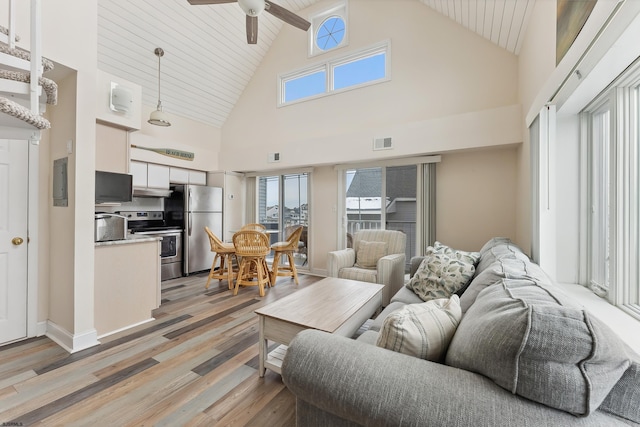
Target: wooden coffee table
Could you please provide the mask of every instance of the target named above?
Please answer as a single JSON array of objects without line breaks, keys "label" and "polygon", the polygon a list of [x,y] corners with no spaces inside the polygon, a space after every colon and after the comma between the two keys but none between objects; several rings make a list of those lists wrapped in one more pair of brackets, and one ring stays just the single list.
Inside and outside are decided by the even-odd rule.
[{"label": "wooden coffee table", "polygon": [[[370,318],[382,304],[382,293],[383,285],[337,278],[326,278],[255,311],[259,318],[259,375],[263,378],[266,368],[281,374],[282,361],[288,345],[298,332],[307,329],[315,329],[345,336],[352,336],[364,322]],[[283,344],[268,354],[268,340]]]}]

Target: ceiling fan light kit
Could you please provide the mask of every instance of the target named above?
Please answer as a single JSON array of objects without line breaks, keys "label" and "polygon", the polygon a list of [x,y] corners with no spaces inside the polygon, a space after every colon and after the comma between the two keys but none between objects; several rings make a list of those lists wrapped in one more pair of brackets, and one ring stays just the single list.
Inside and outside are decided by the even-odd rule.
[{"label": "ceiling fan light kit", "polygon": [[160,75],[161,77],[160,69],[160,60],[164,53],[163,48],[155,48],[154,53],[158,58],[158,98],[157,109],[151,113],[148,122],[153,125],[166,127],[171,126],[171,124],[166,113],[163,112],[162,108],[160,92]]},{"label": "ceiling fan light kit", "polygon": [[187,0],[192,5],[210,5],[232,3],[237,2],[247,17],[246,22],[247,42],[250,44],[257,44],[257,32],[258,26],[257,17],[265,10],[272,15],[281,20],[304,31],[308,30],[311,24],[303,18],[284,8],[268,0]]},{"label": "ceiling fan light kit", "polygon": [[246,15],[254,17],[260,15],[265,8],[265,0],[238,0],[239,5]]}]

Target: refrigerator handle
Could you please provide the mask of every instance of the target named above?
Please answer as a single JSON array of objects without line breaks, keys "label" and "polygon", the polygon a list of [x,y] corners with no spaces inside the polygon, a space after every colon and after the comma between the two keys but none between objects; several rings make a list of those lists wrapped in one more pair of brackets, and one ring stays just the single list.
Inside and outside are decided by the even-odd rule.
[{"label": "refrigerator handle", "polygon": [[[188,212],[191,208],[192,204],[192,188],[187,186],[188,190],[187,210]],[[192,218],[190,213],[186,216],[188,216],[188,236],[191,236],[192,230]]]}]

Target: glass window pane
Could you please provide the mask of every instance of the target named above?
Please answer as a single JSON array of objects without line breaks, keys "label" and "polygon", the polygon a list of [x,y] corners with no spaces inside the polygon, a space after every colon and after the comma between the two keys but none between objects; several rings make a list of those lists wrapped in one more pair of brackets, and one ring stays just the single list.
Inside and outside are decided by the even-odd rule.
[{"label": "glass window pane", "polygon": [[336,90],[378,80],[386,77],[386,53],[380,53],[375,55],[350,62],[337,66],[333,70],[334,90]]},{"label": "glass window pane", "polygon": [[339,45],[344,38],[345,32],[345,24],[342,18],[333,16],[327,19],[322,23],[317,33],[316,40],[317,46],[322,50],[327,50],[332,49]]},{"label": "glass window pane", "polygon": [[324,93],[326,88],[326,72],[322,70],[317,72],[288,80],[284,82],[284,102],[289,102],[305,98]]},{"label": "glass window pane", "polygon": [[279,220],[279,176],[267,176],[265,177],[260,177],[258,186],[259,198],[258,214],[259,222],[264,225],[269,230],[276,231],[275,236],[277,241],[277,235]]},{"label": "glass window pane", "polygon": [[364,169],[350,170],[346,170],[346,199],[345,203],[347,218],[347,246],[349,246],[354,233],[362,229],[379,229],[383,228],[381,223],[382,213],[382,168],[362,168]]},{"label": "glass window pane", "polygon": [[386,210],[385,223],[385,229],[401,231],[406,235],[405,262],[405,272],[409,274],[410,260],[415,254],[417,233],[416,232],[417,208],[417,165],[405,165],[405,166],[386,167],[386,198],[388,202]]},{"label": "glass window pane", "polygon": [[609,179],[610,125],[610,111],[605,111],[593,115],[591,160],[591,243],[591,264],[590,284],[597,293],[606,293],[609,287],[610,240],[609,235],[610,219],[609,215],[610,209]]},{"label": "glass window pane", "polygon": [[282,239],[286,240],[290,235],[301,224],[303,228],[298,247],[294,254],[294,261],[297,266],[304,266],[307,262],[308,232],[308,201],[307,197],[308,183],[308,173],[301,174],[291,174],[283,176],[284,189],[283,194],[284,205],[283,210],[283,234]]}]

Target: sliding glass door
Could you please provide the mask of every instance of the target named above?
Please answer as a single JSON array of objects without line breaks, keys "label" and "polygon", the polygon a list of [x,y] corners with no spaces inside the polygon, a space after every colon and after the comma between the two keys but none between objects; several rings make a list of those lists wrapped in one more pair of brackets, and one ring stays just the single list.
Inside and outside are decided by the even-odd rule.
[{"label": "sliding glass door", "polygon": [[[302,267],[307,265],[308,255],[308,244],[309,208],[308,201],[309,173],[294,173],[290,174],[276,175],[258,177],[258,221],[265,226],[270,237],[270,243],[286,240],[296,227],[302,226],[303,230],[297,250],[294,255],[296,266]],[[272,261],[272,253],[268,259]]]},{"label": "sliding glass door", "polygon": [[413,164],[400,166],[374,167],[345,170],[345,184],[346,247],[351,247],[354,234],[360,230],[367,229],[382,229],[403,231],[407,237],[406,257],[408,266],[409,260],[416,254],[417,220],[417,198],[418,166]]}]

